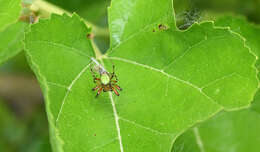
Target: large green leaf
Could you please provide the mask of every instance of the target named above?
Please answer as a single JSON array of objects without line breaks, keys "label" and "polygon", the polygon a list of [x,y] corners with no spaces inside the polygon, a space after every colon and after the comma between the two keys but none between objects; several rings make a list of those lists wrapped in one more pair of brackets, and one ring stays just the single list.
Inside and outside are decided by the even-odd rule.
[{"label": "large green leaf", "polygon": [[[196,152],[233,152],[231,151],[242,152],[247,151],[254,152],[258,152],[260,148],[260,145],[255,143],[260,143],[260,114],[260,91],[258,91],[254,99],[253,106],[249,109],[241,110],[233,112],[228,112],[222,113],[213,118],[206,122],[199,125],[194,128],[189,130],[177,139],[172,150],[174,152],[187,152],[191,151]],[[258,57],[260,53],[260,41],[259,37],[260,31],[260,27],[254,25],[247,22],[245,18],[241,17],[227,16],[217,18],[215,25],[226,27],[230,27],[232,31],[234,31],[242,35],[246,39],[246,43]]]},{"label": "large green leaf", "polygon": [[179,31],[175,25],[172,1],[168,0],[157,1],[153,0],[146,1],[138,0],[113,0],[109,12],[109,19],[111,47],[108,53],[103,56],[97,56],[110,72],[113,63],[116,67],[116,73],[124,90],[119,97],[111,93],[102,93],[96,100],[95,93],[90,90],[94,85],[90,70],[91,62],[90,57],[95,56],[90,41],[86,39],[86,34],[90,31],[76,15],[71,16],[73,17],[53,15],[50,20],[43,20],[32,26],[25,39],[26,51],[30,63],[42,87],[46,102],[46,107],[50,125],[53,147],[54,151],[114,151],[128,152],[133,151],[170,151],[177,136],[194,124],[204,120],[222,110],[231,110],[246,107],[250,104],[258,85],[258,81],[256,77],[255,56],[251,54],[240,36],[224,28],[217,28],[210,22],[194,25],[187,31]]},{"label": "large green leaf", "polygon": [[16,22],[20,14],[21,8],[21,1],[19,0],[0,0],[0,31],[10,24]]}]

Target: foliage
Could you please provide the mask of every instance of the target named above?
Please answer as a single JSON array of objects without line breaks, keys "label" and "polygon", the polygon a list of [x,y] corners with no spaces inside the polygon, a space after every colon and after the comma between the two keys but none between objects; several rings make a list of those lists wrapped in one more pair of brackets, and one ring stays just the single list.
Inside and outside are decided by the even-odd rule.
[{"label": "foliage", "polygon": [[[110,44],[110,49],[105,56],[96,56],[105,67],[111,71],[112,63],[116,65],[116,70],[120,79],[120,84],[124,89],[120,97],[116,97],[110,93],[102,94],[98,99],[94,98],[95,94],[90,90],[94,86],[90,71],[90,57],[94,57],[94,50],[86,36],[90,31],[76,14],[71,17],[65,15],[61,16],[53,15],[50,20],[43,20],[32,26],[30,30],[25,36],[26,52],[32,67],[42,86],[47,104],[47,111],[51,125],[55,133],[53,138],[54,148],[67,151],[170,151],[174,140],[186,129],[200,121],[207,119],[221,110],[233,110],[248,106],[253,97],[259,83],[256,78],[255,57],[245,45],[243,39],[238,35],[226,28],[217,28],[210,22],[195,24],[188,30],[183,32],[178,30],[175,24],[171,0],[157,1],[151,1],[148,6],[144,1],[131,1],[113,0],[109,10]],[[125,14],[125,16],[118,16],[118,14]]]},{"label": "foliage", "polygon": [[7,26],[15,22],[18,18],[20,14],[21,7],[20,0],[0,0],[0,30],[3,30]]},{"label": "foliage", "polygon": [[[0,119],[1,123],[0,130],[0,138],[1,142],[0,145],[0,149],[1,151],[10,152],[36,152],[34,151],[41,152],[50,152],[51,150],[48,141],[48,133],[45,129],[47,124],[46,123],[47,121],[42,112],[44,110],[40,110],[36,109],[33,113],[32,115],[24,116],[20,116],[18,119],[15,115],[5,104],[1,99],[0,104]],[[26,120],[26,123],[21,122]],[[37,108],[41,108],[43,107],[39,107]]]},{"label": "foliage", "polygon": [[[259,90],[255,97],[253,104],[251,108],[232,112],[224,112],[219,114],[207,121],[189,130],[179,137],[176,142],[172,150],[174,152],[195,151],[193,152],[208,151],[216,152],[223,151],[228,151],[244,152],[242,151],[258,152],[260,148],[259,144],[254,144],[260,142],[259,139],[260,119],[259,115],[260,109],[260,101]],[[259,56],[260,49],[259,38],[260,27],[254,25],[247,22],[245,18],[241,17],[227,15],[218,18],[215,23],[218,26],[227,26],[231,28],[231,30],[236,32],[242,35],[246,40],[246,44],[248,44],[253,52]]]},{"label": "foliage", "polygon": [[[100,30],[86,20],[105,27],[106,12],[102,8],[107,5],[107,1],[50,1],[69,11],[76,11],[80,15],[67,13],[62,15],[53,14],[47,19],[41,19],[52,11],[56,12],[63,12],[64,10],[39,0],[37,4],[45,4],[29,12],[40,18],[39,22],[31,25],[17,20],[21,9],[20,1],[0,0],[0,36],[0,63],[3,63],[24,49],[29,64],[37,78],[43,92],[50,133],[50,141],[54,152],[100,151],[127,152],[132,151],[139,152],[148,151],[152,152],[163,151],[181,152],[190,151],[215,152],[244,151],[248,150],[253,152],[259,149],[259,135],[256,131],[260,129],[259,118],[259,100],[260,95],[257,91],[259,84],[257,76],[259,49],[259,27],[248,23],[245,19],[232,16],[226,16],[219,18],[215,21],[203,21],[195,23],[200,20],[200,14],[195,11],[183,22],[191,22],[182,30],[178,29],[172,0],[150,0],[146,1],[138,0],[113,0],[108,10],[108,19],[110,47],[107,51],[100,51],[95,43],[99,42],[104,49],[108,40],[104,32],[101,37],[105,41],[98,41],[89,36],[93,34],[92,27],[96,30]],[[119,80],[119,84],[123,89],[119,97],[110,92],[102,92],[99,97],[95,98],[96,92],[91,91],[95,85],[90,69],[95,64],[91,58],[95,58],[108,72],[112,72],[112,66],[115,65],[115,72]],[[15,124],[13,117],[6,117],[12,122],[6,124]],[[187,3],[185,1],[179,10],[183,9]],[[38,1],[25,1],[26,2],[34,4]],[[252,107],[250,101],[255,100]],[[9,115],[7,111],[2,115]],[[229,129],[229,134],[224,133]],[[95,10],[101,10],[94,14]]]}]

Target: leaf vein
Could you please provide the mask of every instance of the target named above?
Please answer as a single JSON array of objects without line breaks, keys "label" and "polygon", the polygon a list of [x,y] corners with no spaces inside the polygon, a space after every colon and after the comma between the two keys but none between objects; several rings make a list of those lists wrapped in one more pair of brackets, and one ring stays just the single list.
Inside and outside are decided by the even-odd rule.
[{"label": "leaf vein", "polygon": [[114,60],[118,60],[124,62],[132,64],[146,68],[154,71],[162,73],[162,74],[167,76],[173,79],[183,83],[197,90],[204,96],[209,99],[209,101],[213,102],[214,103],[223,108],[223,106],[221,105],[216,101],[212,98],[208,96],[205,92],[203,92],[201,88],[195,85],[188,81],[186,81],[177,77],[174,76],[167,73],[162,70],[146,65],[133,61],[127,59],[116,57],[105,57],[108,59]]},{"label": "leaf vein", "polygon": [[176,62],[183,57],[193,48],[201,44],[207,40],[207,38],[205,35],[205,39],[204,39],[193,45],[187,48],[186,50],[181,53],[181,55],[178,55],[180,56],[174,58],[172,62],[168,64],[165,68],[163,68],[164,70],[167,66],[168,67]]},{"label": "leaf vein", "polygon": [[63,88],[69,89],[68,88],[68,87],[62,84],[57,83],[53,82],[47,81],[47,85],[48,84],[56,86]]},{"label": "leaf vein", "polygon": [[228,74],[214,80],[209,82],[200,88],[202,88],[203,89],[213,84],[226,78],[231,77],[235,75],[239,75],[235,72],[231,72],[233,73]]},{"label": "leaf vein", "polygon": [[199,127],[194,127],[193,130],[196,140],[198,146],[201,152],[205,152],[204,146],[202,141],[200,135],[198,128]]},{"label": "leaf vein", "polygon": [[114,141],[118,139],[119,138],[114,138],[109,141],[99,146],[97,146],[88,151],[91,152],[101,148],[107,146],[105,145],[109,145],[109,144],[114,142]]},{"label": "leaf vein", "polygon": [[132,124],[136,126],[150,131],[151,132],[162,135],[175,135],[172,133],[162,132],[155,129],[153,129],[149,127],[147,127],[143,125],[130,120],[120,117],[119,118],[119,119],[128,123]]},{"label": "leaf vein", "polygon": [[56,124],[58,122],[60,115],[63,109],[63,107],[67,97],[69,94],[71,90],[71,89],[75,83],[81,76],[89,67],[91,64],[90,62],[89,64],[84,67],[75,78],[74,78],[69,86],[67,91],[63,99],[60,110],[59,111],[56,121]]}]

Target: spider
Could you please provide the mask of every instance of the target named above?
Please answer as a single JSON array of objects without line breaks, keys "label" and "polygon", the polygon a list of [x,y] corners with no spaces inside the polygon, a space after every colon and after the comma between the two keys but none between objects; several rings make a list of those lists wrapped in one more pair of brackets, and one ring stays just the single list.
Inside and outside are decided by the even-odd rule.
[{"label": "spider", "polygon": [[[113,70],[112,74],[109,73],[105,71],[100,72],[100,78],[97,78],[95,74],[95,73],[91,67],[91,70],[92,74],[94,83],[95,83],[98,85],[91,90],[95,91],[98,90],[97,94],[96,95],[97,98],[98,96],[102,91],[103,89],[103,92],[112,91],[118,96],[119,96],[119,92],[116,90],[122,91],[122,87],[121,89],[116,83],[118,82],[118,79],[114,71],[115,67],[113,64]],[[115,81],[114,79],[115,77]]]}]

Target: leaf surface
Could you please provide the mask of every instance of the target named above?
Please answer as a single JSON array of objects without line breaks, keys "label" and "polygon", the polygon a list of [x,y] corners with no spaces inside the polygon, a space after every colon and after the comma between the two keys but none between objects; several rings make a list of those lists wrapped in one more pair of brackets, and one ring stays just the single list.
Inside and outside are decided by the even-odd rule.
[{"label": "leaf surface", "polygon": [[[228,15],[226,16],[220,17],[216,20],[215,24],[216,26],[225,27],[230,27],[231,30],[242,35],[246,40],[246,44],[250,47],[251,51],[257,56],[259,57],[260,55],[260,43],[259,45],[260,39],[259,35],[260,33],[260,27],[251,23],[248,22],[245,17],[239,16],[234,16]],[[259,60],[257,60],[257,62],[256,66],[260,65],[259,64]]]},{"label": "leaf surface", "polygon": [[[259,89],[255,96],[253,104],[250,108],[232,112],[224,112],[197,126],[187,131],[177,139],[173,147],[172,152],[187,152],[191,151],[198,152],[233,152],[231,151],[242,152],[247,151],[254,152],[258,152],[260,148],[259,142],[260,130],[260,93]],[[260,52],[259,37],[260,31],[260,27],[256,25],[251,24],[247,22],[245,18],[236,16],[223,16],[216,19],[215,25],[225,27],[230,27],[232,31],[234,31],[242,35],[246,40],[246,44],[250,47],[252,52],[258,56]],[[256,65],[259,65],[258,61]],[[259,66],[257,66],[259,71]]]},{"label": "leaf surface", "polygon": [[6,27],[7,26],[17,21],[18,18],[20,14],[21,8],[21,1],[19,0],[0,0],[0,31]]},{"label": "leaf surface", "polygon": [[214,27],[213,23],[209,22],[194,25],[187,31],[180,31],[176,28],[172,0],[157,1],[153,0],[146,1],[136,0],[113,0],[109,12],[109,19],[111,47],[106,55],[98,57],[108,71],[112,73],[112,64],[116,65],[116,73],[119,79],[119,85],[124,89],[118,97],[110,92],[102,93],[99,97],[95,98],[96,93],[90,90],[95,86],[90,70],[91,64],[90,57],[95,57],[90,41],[86,39],[86,34],[90,31],[76,15],[72,17],[53,15],[50,20],[43,20],[32,26],[25,39],[26,49],[29,61],[41,84],[45,97],[47,111],[51,128],[53,150],[66,152],[81,151],[95,152],[108,151],[118,152],[143,151],[157,152],[162,151],[171,151],[172,145],[179,134],[196,123],[204,120],[224,109],[231,110],[248,106],[253,97],[258,85],[258,81],[256,77],[255,56],[250,53],[241,37],[227,29]]},{"label": "leaf surface", "polygon": [[22,39],[23,41],[24,35],[24,31],[28,24],[20,22],[15,22],[17,21],[20,14],[21,8],[21,1],[19,0],[0,0],[0,64],[1,64],[12,57],[18,54],[23,48]]},{"label": "leaf surface", "polygon": [[71,12],[75,12],[81,16],[83,18],[87,19],[88,22],[91,22],[100,26],[104,26],[107,25],[106,19],[107,13],[107,9],[105,8],[109,5],[109,1],[111,0],[94,0],[96,1],[90,0],[76,0],[78,1],[72,0],[46,0],[65,9],[70,11]]},{"label": "leaf surface", "polygon": [[0,64],[12,57],[19,53],[22,50],[23,46],[22,41],[24,37],[24,32],[26,28],[28,25],[27,23],[19,22],[18,22],[9,26],[2,31],[0,33]]},{"label": "leaf surface", "polygon": [[213,118],[194,128],[189,130],[180,136],[176,141],[173,148],[172,152],[191,152],[189,151],[198,152],[230,152],[234,151],[239,152],[243,152],[247,151],[254,152],[258,152],[260,148],[259,144],[260,140],[259,135],[260,137],[260,113],[255,111],[251,109],[245,109],[236,111],[228,112],[223,112],[214,117]]}]

